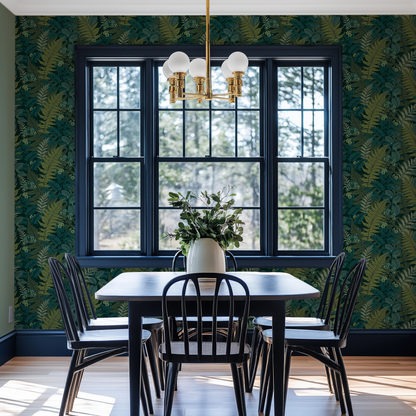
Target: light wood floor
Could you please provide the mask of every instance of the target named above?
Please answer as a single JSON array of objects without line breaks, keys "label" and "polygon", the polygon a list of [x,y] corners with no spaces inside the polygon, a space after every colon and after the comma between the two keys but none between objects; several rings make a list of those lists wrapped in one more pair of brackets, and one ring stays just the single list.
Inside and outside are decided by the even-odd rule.
[{"label": "light wood floor", "polygon": [[[416,416],[416,357],[408,358],[393,358],[345,357],[352,395],[355,416]],[[26,415],[35,416],[52,416],[57,414],[69,363],[68,358],[49,358],[17,357],[0,367],[0,416]],[[179,377],[178,390],[175,396],[172,416],[237,416],[229,367],[221,365],[213,366],[200,365],[191,367],[185,365]],[[121,357],[108,360],[91,367],[85,372],[79,395],[75,403],[73,416],[128,416],[128,395],[127,358]],[[293,360],[286,416],[340,416],[340,409],[333,396],[328,393],[324,371],[321,365],[308,357],[294,357]],[[248,416],[257,415],[258,381],[252,394],[246,394]],[[154,399],[155,415],[163,415],[163,400]]]}]

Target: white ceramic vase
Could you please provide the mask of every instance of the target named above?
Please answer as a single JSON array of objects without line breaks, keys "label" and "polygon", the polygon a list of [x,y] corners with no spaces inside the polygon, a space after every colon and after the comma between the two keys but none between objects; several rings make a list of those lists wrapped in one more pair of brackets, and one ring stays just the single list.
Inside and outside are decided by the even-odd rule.
[{"label": "white ceramic vase", "polygon": [[210,238],[201,238],[191,243],[188,254],[186,264],[186,269],[187,273],[211,272],[214,273],[226,273],[226,262],[224,250],[219,245],[217,242]]}]

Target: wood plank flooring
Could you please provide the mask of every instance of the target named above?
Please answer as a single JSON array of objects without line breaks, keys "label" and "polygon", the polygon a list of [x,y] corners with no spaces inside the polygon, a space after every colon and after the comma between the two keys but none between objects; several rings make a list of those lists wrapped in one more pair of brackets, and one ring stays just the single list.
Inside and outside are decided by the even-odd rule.
[{"label": "wood plank flooring", "polygon": [[[352,394],[355,416],[416,416],[416,357],[385,358],[379,357],[346,357],[345,361]],[[0,367],[0,416],[28,415],[33,416],[52,416],[58,413],[70,358],[56,357],[17,357]],[[184,365],[178,381],[178,391],[175,396],[172,416],[237,416],[230,371],[227,365],[202,365],[194,366]],[[79,395],[75,402],[73,416],[129,416],[128,399],[128,363],[126,357],[116,357],[88,368],[85,372]],[[341,416],[341,411],[333,396],[328,392],[325,375],[322,365],[308,357],[293,357],[286,416]],[[246,394],[248,416],[257,416],[258,389],[259,379],[252,394]],[[154,399],[155,415],[163,415],[163,400]]]}]

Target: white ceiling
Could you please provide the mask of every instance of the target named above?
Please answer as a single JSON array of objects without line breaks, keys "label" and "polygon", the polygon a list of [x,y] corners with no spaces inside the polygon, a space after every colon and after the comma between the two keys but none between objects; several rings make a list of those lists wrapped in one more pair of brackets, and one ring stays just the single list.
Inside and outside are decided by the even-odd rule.
[{"label": "white ceiling", "polygon": [[[305,15],[333,15],[356,14],[360,15],[377,14],[399,15],[404,14],[416,14],[416,0],[282,0],[211,0],[211,15]],[[3,5],[16,15],[205,15],[205,0],[199,0],[54,0],[0,0]]]}]

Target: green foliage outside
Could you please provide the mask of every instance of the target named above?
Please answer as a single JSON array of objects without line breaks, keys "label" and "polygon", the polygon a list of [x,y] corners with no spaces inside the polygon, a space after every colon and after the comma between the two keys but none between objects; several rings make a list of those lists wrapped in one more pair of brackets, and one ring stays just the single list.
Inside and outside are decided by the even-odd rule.
[{"label": "green foliage outside", "polygon": [[[339,44],[343,49],[343,101],[344,249],[347,254],[345,271],[360,258],[367,257],[368,265],[352,321],[353,328],[403,329],[416,328],[416,179],[414,172],[416,159],[416,16],[357,16],[216,16],[211,19],[211,44],[240,45],[316,45]],[[62,328],[47,262],[49,256],[62,260],[65,252],[74,252],[75,238],[75,183],[74,44],[117,45],[204,44],[205,17],[193,16],[18,16],[16,20],[16,106],[15,295],[15,320],[17,329]],[[94,292],[125,269],[90,269],[86,271],[90,293]],[[319,288],[323,287],[327,270],[315,269],[285,269],[290,273]],[[286,313],[294,315],[314,315],[317,301],[288,301]],[[95,301],[99,316],[126,315],[126,305]]]}]

